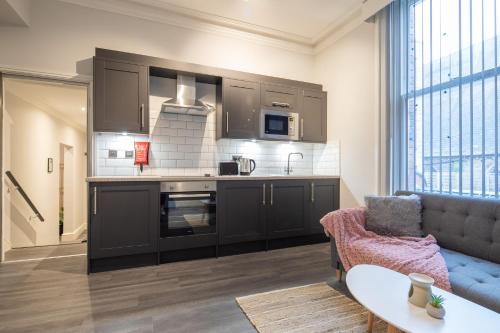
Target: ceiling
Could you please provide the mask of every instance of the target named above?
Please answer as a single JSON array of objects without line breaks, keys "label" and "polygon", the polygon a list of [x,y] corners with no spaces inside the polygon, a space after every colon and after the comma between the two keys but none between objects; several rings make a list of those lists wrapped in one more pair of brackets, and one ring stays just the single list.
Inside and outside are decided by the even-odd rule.
[{"label": "ceiling", "polygon": [[312,41],[361,5],[362,0],[145,0],[131,0],[140,3],[148,3],[153,6],[206,19],[213,22],[223,22],[253,26],[256,29],[260,28],[277,33],[281,32],[298,36]]},{"label": "ceiling", "polygon": [[43,81],[36,81],[25,79],[5,79],[5,88],[6,91],[21,98],[44,111],[78,129],[85,132],[87,125],[87,89],[85,86],[55,82]]},{"label": "ceiling", "polygon": [[391,0],[59,0],[61,1],[116,13],[128,15],[204,31],[239,33],[249,35],[260,38],[293,44],[311,51],[319,44],[340,30],[355,18],[359,20],[360,14],[367,3],[387,3]]}]

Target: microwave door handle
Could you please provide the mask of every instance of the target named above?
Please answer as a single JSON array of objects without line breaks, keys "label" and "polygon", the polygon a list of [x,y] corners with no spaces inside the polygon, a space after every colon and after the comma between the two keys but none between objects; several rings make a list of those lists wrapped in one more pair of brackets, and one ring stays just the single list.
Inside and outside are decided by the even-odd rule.
[{"label": "microwave door handle", "polygon": [[272,102],[272,106],[274,106],[286,108],[290,108],[290,104],[288,103],[276,102]]}]

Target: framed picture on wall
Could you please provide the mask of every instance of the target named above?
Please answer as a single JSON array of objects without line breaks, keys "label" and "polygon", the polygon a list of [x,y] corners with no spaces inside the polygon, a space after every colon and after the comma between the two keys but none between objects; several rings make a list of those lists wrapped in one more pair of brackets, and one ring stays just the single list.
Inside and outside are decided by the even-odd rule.
[{"label": "framed picture on wall", "polygon": [[47,168],[47,172],[50,173],[54,172],[53,171],[53,158],[48,158]]}]

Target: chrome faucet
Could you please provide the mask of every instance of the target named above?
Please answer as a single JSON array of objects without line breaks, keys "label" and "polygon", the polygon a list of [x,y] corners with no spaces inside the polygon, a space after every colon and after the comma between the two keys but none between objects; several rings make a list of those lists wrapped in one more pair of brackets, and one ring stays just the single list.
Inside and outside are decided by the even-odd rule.
[{"label": "chrome faucet", "polygon": [[293,152],[288,154],[288,159],[287,166],[285,170],[285,173],[286,171],[287,175],[290,175],[291,170],[292,171],[290,167],[290,159],[291,155],[300,155],[302,159],[304,158],[302,153],[300,152]]}]

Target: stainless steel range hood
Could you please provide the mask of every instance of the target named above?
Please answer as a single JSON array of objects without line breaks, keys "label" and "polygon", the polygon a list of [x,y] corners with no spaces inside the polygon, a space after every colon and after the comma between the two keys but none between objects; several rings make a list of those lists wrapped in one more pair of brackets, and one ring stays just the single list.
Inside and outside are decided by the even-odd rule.
[{"label": "stainless steel range hood", "polygon": [[194,76],[180,75],[177,76],[177,98],[168,100],[162,103],[161,111],[168,113],[177,113],[195,115],[205,116],[214,110],[214,106],[203,102],[203,101],[196,99],[196,82]]}]

